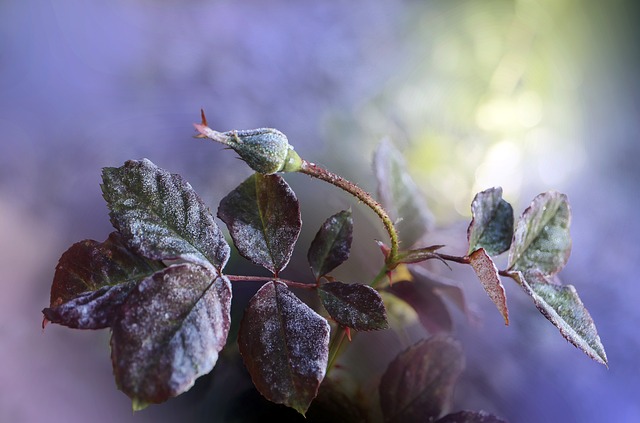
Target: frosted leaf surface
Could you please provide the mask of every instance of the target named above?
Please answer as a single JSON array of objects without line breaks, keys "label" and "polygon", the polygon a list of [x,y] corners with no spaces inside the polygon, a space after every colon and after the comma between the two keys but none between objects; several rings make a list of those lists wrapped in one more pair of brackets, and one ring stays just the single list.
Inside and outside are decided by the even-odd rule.
[{"label": "frosted leaf surface", "polygon": [[379,385],[380,403],[385,422],[423,422],[433,421],[448,411],[452,398],[454,388],[458,378],[464,367],[464,359],[462,349],[459,343],[444,335],[437,335],[430,338],[421,340],[397,356],[389,365],[382,377]]},{"label": "frosted leaf surface", "polygon": [[566,195],[551,191],[536,196],[529,207],[524,211],[516,226],[509,254],[509,262],[508,266],[510,270],[521,271],[525,272],[532,269],[537,269],[546,275],[553,275],[560,271],[565,265],[569,257],[571,249],[570,226],[571,214]]},{"label": "frosted leaf surface", "polygon": [[607,358],[604,347],[599,336],[594,322],[575,289],[573,285],[561,285],[554,283],[546,276],[539,271],[532,271],[524,275],[520,272],[513,272],[512,275],[532,298],[539,311],[553,324],[557,327],[564,338],[594,360],[602,364],[607,364]]},{"label": "frosted leaf surface", "polygon": [[263,175],[256,173],[247,179],[221,200],[218,210],[218,215],[226,224],[236,247],[241,255],[256,264],[261,265],[277,275],[288,264],[300,231],[302,223],[300,215],[299,203],[294,193],[284,179],[278,175]]},{"label": "frosted leaf surface", "polygon": [[418,241],[433,225],[433,217],[420,190],[406,170],[407,166],[402,155],[392,144],[389,140],[383,140],[376,151],[373,164],[378,186],[378,193],[380,201],[396,224],[400,239],[404,246],[410,247]]},{"label": "frosted leaf surface", "polygon": [[503,317],[506,325],[509,325],[509,320],[508,311],[504,286],[502,285],[497,267],[484,249],[480,248],[472,253],[469,257],[472,266],[475,272],[489,297],[496,306]]},{"label": "frosted leaf surface", "polygon": [[103,168],[103,196],[108,203],[112,223],[123,235],[130,247],[143,256],[156,260],[173,260],[180,259],[199,264],[212,270],[221,270],[228,260],[230,249],[208,208],[198,196],[190,185],[179,175],[170,173],[158,167],[146,158],[140,161],[129,160],[121,168]]},{"label": "frosted leaf surface", "polygon": [[127,249],[119,233],[113,231],[103,243],[92,240],[80,241],[71,246],[61,257],[56,268],[51,290],[50,307],[43,310],[46,319],[52,322],[74,328],[87,329],[97,329],[108,327],[117,310],[136,283],[163,267],[160,262],[149,260],[134,253]]},{"label": "frosted leaf surface", "polygon": [[502,198],[502,188],[497,187],[486,190],[477,194],[472,202],[472,219],[467,232],[469,243],[469,254],[483,247],[488,255],[496,255],[504,252],[508,250],[512,241],[514,220],[513,211],[511,205]]},{"label": "frosted leaf surface", "polygon": [[263,285],[250,301],[243,318],[238,335],[239,348],[245,364],[258,391],[270,401],[289,406],[304,414],[317,394],[319,386],[324,377],[328,360],[328,349],[330,328],[328,322],[295,296],[283,283],[274,281]]},{"label": "frosted leaf surface", "polygon": [[112,326],[111,346],[113,367],[118,387],[133,400],[134,404],[159,403],[187,391],[194,383],[197,378],[210,372],[217,361],[219,352],[225,345],[230,325],[231,285],[226,276],[216,277],[204,267],[189,263],[184,263],[170,266],[139,283],[128,296]]},{"label": "frosted leaf surface", "polygon": [[313,273],[316,280],[327,274],[348,259],[352,242],[353,224],[352,214],[350,210],[344,210],[335,214],[327,219],[316,234],[312,242],[308,251],[307,258]]},{"label": "frosted leaf surface", "polygon": [[387,320],[386,311],[382,299],[376,290],[367,285],[359,284],[347,284],[340,282],[332,282],[323,284],[319,289],[318,292],[323,305],[331,317],[339,324],[360,331],[367,331],[385,329],[389,327]]}]

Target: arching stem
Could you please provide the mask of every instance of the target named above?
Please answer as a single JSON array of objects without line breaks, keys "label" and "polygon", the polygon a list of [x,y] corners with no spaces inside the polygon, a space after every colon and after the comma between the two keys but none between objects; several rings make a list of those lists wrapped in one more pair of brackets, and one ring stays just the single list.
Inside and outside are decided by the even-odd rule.
[{"label": "arching stem", "polygon": [[342,177],[331,172],[313,163],[302,160],[301,168],[298,171],[331,184],[349,193],[365,204],[375,212],[382,221],[390,238],[391,247],[386,262],[391,267],[395,264],[398,255],[399,243],[398,233],[391,219],[383,207],[375,200],[371,196],[371,195],[356,185]]}]

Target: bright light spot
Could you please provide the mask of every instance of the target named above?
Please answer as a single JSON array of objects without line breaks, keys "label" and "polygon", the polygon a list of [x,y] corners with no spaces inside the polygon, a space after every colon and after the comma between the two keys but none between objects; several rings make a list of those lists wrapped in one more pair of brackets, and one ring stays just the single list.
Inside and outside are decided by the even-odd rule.
[{"label": "bright light spot", "polygon": [[507,97],[495,97],[486,102],[479,107],[476,114],[476,123],[481,129],[489,131],[515,131],[533,128],[541,122],[542,118],[542,101],[537,93],[530,91],[526,91],[515,98]]},{"label": "bright light spot", "polygon": [[474,189],[474,193],[491,187],[502,186],[505,196],[516,196],[521,187],[523,175],[521,169],[522,155],[522,151],[513,141],[505,140],[494,145],[489,149],[483,162],[477,169]]},{"label": "bright light spot", "polygon": [[542,102],[538,94],[532,91],[528,91],[519,96],[516,103],[517,107],[518,122],[525,128],[532,128],[539,124],[542,118]]},{"label": "bright light spot", "polygon": [[489,131],[500,131],[514,128],[514,124],[517,120],[517,111],[513,103],[509,98],[503,97],[497,97],[488,101],[479,107],[476,114],[476,122],[480,128]]}]

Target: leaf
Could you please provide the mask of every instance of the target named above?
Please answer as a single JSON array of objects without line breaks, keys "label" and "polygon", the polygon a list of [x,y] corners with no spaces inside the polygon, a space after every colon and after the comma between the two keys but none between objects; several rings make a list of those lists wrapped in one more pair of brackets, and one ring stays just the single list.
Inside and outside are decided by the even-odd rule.
[{"label": "leaf", "polygon": [[373,162],[375,175],[378,183],[378,193],[382,204],[396,224],[401,242],[409,248],[416,243],[433,226],[433,218],[417,185],[406,171],[407,167],[401,153],[393,146],[389,140],[383,140],[376,151]]},{"label": "leaf", "polygon": [[351,210],[344,210],[328,218],[323,224],[312,242],[308,251],[307,257],[313,273],[316,280],[327,274],[348,259],[352,242],[353,224],[353,220]]},{"label": "leaf", "polygon": [[438,254],[435,254],[435,251],[445,246],[443,245],[433,245],[433,246],[416,249],[406,250],[400,251],[396,260],[395,259],[395,263],[402,263],[409,264],[422,262],[431,259],[437,259],[441,261],[448,267],[449,267],[448,263],[441,258]]},{"label": "leaf", "polygon": [[385,329],[389,327],[387,319],[385,307],[381,297],[376,290],[367,285],[359,284],[347,284],[340,282],[331,282],[323,284],[319,288],[318,293],[323,305],[333,319],[341,325],[347,327],[360,331],[367,331]]},{"label": "leaf", "polygon": [[439,417],[446,412],[450,405],[455,384],[464,367],[464,359],[462,349],[459,343],[447,336],[437,335],[428,339],[420,341],[397,356],[389,365],[382,377],[379,386],[380,402],[385,422],[417,422],[430,421]]},{"label": "leaf", "polygon": [[512,270],[525,272],[531,269],[537,269],[546,275],[552,275],[560,271],[566,263],[569,257],[571,249],[571,240],[569,230],[571,215],[566,195],[552,191],[538,195],[524,212],[516,226],[509,255],[508,268]]},{"label": "leaf", "polygon": [[520,272],[510,272],[510,276],[516,280],[532,298],[539,311],[553,324],[557,327],[564,338],[594,360],[602,364],[607,365],[608,360],[595,325],[588,311],[580,299],[573,285],[559,285],[550,281],[549,277],[538,271],[532,271],[524,275]]},{"label": "leaf", "polygon": [[247,179],[221,201],[218,210],[218,215],[226,224],[236,247],[241,255],[254,263],[266,268],[276,275],[288,264],[301,228],[301,221],[299,203],[294,193],[284,179],[278,175],[267,175],[255,174]]},{"label": "leaf", "polygon": [[514,221],[513,210],[510,204],[502,198],[502,188],[496,187],[481,192],[476,195],[471,205],[472,213],[472,220],[468,228],[467,234],[469,242],[469,254],[480,248],[484,248],[488,255],[498,255],[508,250],[511,244],[514,227]]},{"label": "leaf", "polygon": [[284,283],[272,281],[262,286],[250,301],[242,320],[238,336],[238,342],[241,355],[256,387],[260,393],[272,402],[289,406],[304,414],[317,394],[318,388],[324,377],[328,361],[328,348],[330,328],[328,322],[295,296]]},{"label": "leaf", "polygon": [[506,423],[506,421],[486,412],[482,411],[460,411],[455,413],[449,414],[440,419],[437,420],[436,423]]},{"label": "leaf", "polygon": [[160,403],[189,390],[197,378],[210,372],[216,363],[219,352],[225,345],[230,325],[231,284],[225,276],[216,277],[207,269],[196,264],[184,263],[170,266],[141,281],[128,296],[112,326],[111,353],[117,386],[132,399],[135,404]]},{"label": "leaf", "polygon": [[114,231],[103,243],[92,240],[86,240],[74,244],[62,255],[57,266],[51,290],[50,307],[43,310],[46,320],[66,326],[81,329],[98,329],[108,327],[118,308],[137,282],[164,267],[161,262],[146,259],[128,250],[120,234]]},{"label": "leaf", "polygon": [[483,247],[473,252],[469,257],[470,263],[489,297],[496,306],[503,317],[507,326],[509,323],[508,310],[506,300],[506,296],[504,287],[501,282],[498,269]]},{"label": "leaf", "polygon": [[102,189],[104,197],[108,204],[112,223],[123,235],[129,246],[142,256],[155,260],[185,260],[208,268],[212,271],[222,269],[229,258],[230,249],[208,208],[198,196],[190,185],[180,175],[171,174],[157,166],[147,159],[139,161],[127,161],[121,168],[104,168]]},{"label": "leaf", "polygon": [[421,325],[430,333],[434,334],[444,332],[451,332],[453,328],[453,323],[449,312],[440,295],[432,290],[431,287],[423,285],[418,282],[405,281],[401,281],[385,288],[385,291],[391,293],[411,306],[416,312]]}]

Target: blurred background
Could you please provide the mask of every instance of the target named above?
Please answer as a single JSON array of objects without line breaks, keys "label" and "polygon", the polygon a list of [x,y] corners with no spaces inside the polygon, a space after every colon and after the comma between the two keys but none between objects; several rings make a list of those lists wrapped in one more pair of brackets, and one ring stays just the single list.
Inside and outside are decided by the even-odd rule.
[{"label": "blurred background", "polygon": [[[171,172],[183,174],[214,211],[220,199],[250,174],[250,170],[221,147],[192,138],[200,107],[206,110],[210,126],[222,130],[273,126],[286,133],[302,157],[321,164],[375,192],[370,160],[380,138],[390,137],[406,155],[408,167],[423,192],[443,234],[451,237],[448,252],[465,253],[465,232],[475,192],[500,185],[518,215],[538,192],[554,189],[567,193],[573,209],[573,255],[560,277],[575,286],[596,323],[609,358],[608,370],[567,343],[511,281],[505,281],[512,321],[507,328],[468,269],[439,270],[460,282],[480,321],[473,325],[457,315],[455,332],[467,354],[467,365],[455,395],[454,409],[487,410],[513,422],[640,422],[639,270],[640,144],[640,34],[637,28],[638,9],[633,1],[509,0],[275,2],[245,1],[43,1],[0,1],[0,381],[0,422],[94,422],[224,421],[225,406],[250,391],[233,346],[228,346],[213,373],[200,379],[191,392],[133,415],[129,399],[114,386],[106,331],[84,332],[49,325],[43,333],[40,324],[58,257],[73,243],[86,238],[105,240],[111,228],[99,185],[101,168],[145,157]],[[304,227],[291,264],[282,276],[303,281],[310,276],[304,255],[318,227],[329,215],[352,205],[356,227],[352,258],[337,274],[345,281],[366,281],[376,274],[381,263],[374,239],[386,239],[374,216],[341,192],[302,175],[286,175],[301,201]],[[240,316],[245,298],[259,286],[234,287],[234,315]],[[239,257],[229,264],[228,273],[254,274],[260,271]],[[406,346],[398,339],[396,344],[374,343],[381,354]],[[360,359],[383,367],[369,347]],[[379,335],[366,334],[356,339],[365,345]]]}]

